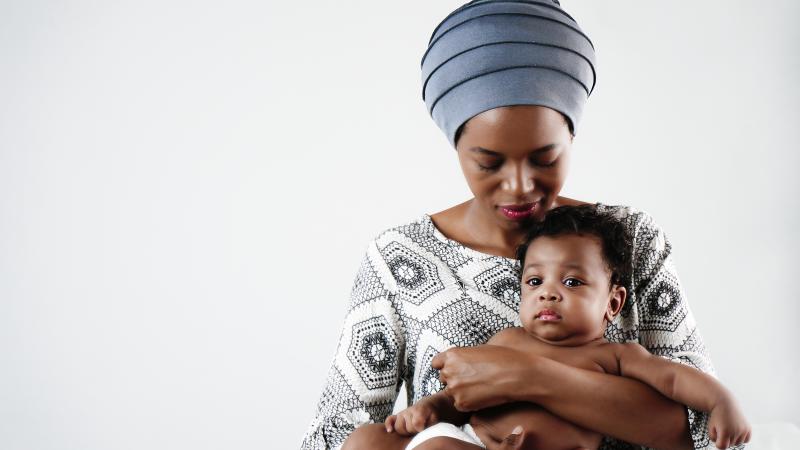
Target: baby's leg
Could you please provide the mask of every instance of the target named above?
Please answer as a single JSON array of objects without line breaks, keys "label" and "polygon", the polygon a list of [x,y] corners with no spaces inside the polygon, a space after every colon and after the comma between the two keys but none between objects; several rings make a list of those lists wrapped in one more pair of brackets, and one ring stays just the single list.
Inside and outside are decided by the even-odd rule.
[{"label": "baby's leg", "polygon": [[363,425],[357,428],[348,438],[343,445],[342,450],[373,450],[377,449],[396,450],[404,450],[414,436],[402,436],[394,432],[390,433],[386,431],[385,425],[381,423]]}]

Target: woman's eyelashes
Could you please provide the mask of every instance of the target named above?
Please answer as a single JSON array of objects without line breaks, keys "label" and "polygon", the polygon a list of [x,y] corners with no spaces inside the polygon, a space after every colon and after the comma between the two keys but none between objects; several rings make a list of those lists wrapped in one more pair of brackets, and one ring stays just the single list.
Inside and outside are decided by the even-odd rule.
[{"label": "woman's eyelashes", "polygon": [[479,163],[477,163],[478,166],[480,170],[488,172],[493,172],[499,169],[502,164],[502,162],[499,163],[486,165]]},{"label": "woman's eyelashes", "polygon": [[[490,163],[477,162],[478,167],[481,171],[492,172],[496,172],[504,163],[501,159],[501,161]],[[558,161],[558,157],[550,161],[540,161],[530,160],[531,165],[537,167],[546,168],[554,166]]]}]

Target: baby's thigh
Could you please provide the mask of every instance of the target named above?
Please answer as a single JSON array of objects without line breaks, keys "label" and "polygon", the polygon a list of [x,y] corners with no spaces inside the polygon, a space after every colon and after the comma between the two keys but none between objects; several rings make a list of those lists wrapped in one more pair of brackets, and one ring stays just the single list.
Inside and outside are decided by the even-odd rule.
[{"label": "baby's thigh", "polygon": [[409,436],[402,436],[394,432],[391,433],[387,432],[383,423],[361,425],[357,428],[348,438],[343,445],[342,450],[372,450],[376,449],[397,450],[404,450],[413,437]]},{"label": "baby's thigh", "polygon": [[602,435],[592,431],[573,424],[554,415],[545,409],[535,404],[529,403],[514,403],[473,413],[470,422],[480,436],[484,439],[484,434],[492,438],[495,443],[509,436],[516,426],[521,425],[525,431],[526,445],[533,445],[537,448],[555,449],[568,449],[583,448],[594,449],[598,448],[602,440]]}]

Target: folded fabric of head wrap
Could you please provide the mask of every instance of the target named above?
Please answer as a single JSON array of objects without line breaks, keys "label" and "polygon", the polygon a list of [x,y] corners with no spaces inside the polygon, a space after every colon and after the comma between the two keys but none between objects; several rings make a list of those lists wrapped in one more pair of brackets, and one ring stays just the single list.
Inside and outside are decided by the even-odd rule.
[{"label": "folded fabric of head wrap", "polygon": [[446,135],[452,146],[456,147],[456,132],[461,125],[477,114],[497,107],[515,105],[537,105],[549,107],[565,115],[574,134],[585,104],[595,85],[595,54],[593,44],[570,15],[562,10],[557,0],[475,0],[461,6],[446,17],[434,30],[421,63],[423,88],[422,97],[435,123]]}]

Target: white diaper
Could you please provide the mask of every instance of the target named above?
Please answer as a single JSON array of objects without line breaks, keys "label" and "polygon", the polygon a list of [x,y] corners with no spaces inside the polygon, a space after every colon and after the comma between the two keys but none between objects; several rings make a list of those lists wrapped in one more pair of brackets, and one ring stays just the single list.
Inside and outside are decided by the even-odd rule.
[{"label": "white diaper", "polygon": [[448,437],[456,439],[486,448],[475,433],[471,425],[466,424],[461,427],[448,423],[440,422],[424,430],[416,435],[407,445],[406,450],[411,450],[427,440],[437,437]]}]

